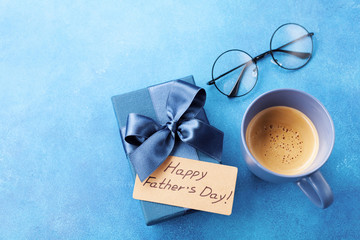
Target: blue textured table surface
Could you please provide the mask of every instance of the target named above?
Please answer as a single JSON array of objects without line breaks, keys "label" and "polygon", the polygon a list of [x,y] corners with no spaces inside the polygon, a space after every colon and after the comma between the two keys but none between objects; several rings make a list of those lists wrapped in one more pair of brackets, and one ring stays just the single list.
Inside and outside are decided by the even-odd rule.
[{"label": "blue textured table surface", "polygon": [[[0,3],[0,239],[7,239],[284,239],[354,239],[360,237],[360,164],[359,131],[360,108],[359,100],[360,38],[360,3],[353,1],[184,1],[76,1],[4,1]],[[145,226],[140,206],[132,197],[133,182],[121,143],[110,97],[115,95],[193,74],[198,85],[207,90],[206,110],[211,123],[225,133],[223,162],[239,168],[233,212],[230,217],[203,212],[198,212],[150,227]],[[326,106],[334,121],[336,133],[334,150],[329,160],[321,170],[333,190],[335,199],[333,205],[325,210],[317,209],[293,183],[273,184],[259,180],[248,171],[240,155],[240,123],[246,107],[260,94],[276,88],[296,88],[312,94]],[[268,58],[259,63],[259,81],[252,93],[240,99],[228,99],[206,84],[211,75],[211,65],[219,53],[232,48],[244,49],[253,56],[268,50],[270,37],[277,27],[286,22],[297,22],[315,33],[313,58],[307,66],[297,71],[287,71],[278,67]]]}]

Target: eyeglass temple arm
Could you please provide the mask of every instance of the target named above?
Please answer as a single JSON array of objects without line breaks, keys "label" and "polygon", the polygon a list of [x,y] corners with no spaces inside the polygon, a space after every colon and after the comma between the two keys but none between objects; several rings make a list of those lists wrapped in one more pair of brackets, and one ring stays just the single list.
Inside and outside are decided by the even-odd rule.
[{"label": "eyeglass temple arm", "polygon": [[297,57],[302,59],[306,59],[310,57],[311,55],[311,53],[303,52],[290,51],[281,49],[277,49],[279,50],[273,50],[274,53],[274,51],[286,53]]},{"label": "eyeglass temple arm", "polygon": [[276,49],[275,49],[271,51],[275,51],[285,47],[291,44],[304,38],[309,36],[311,37],[315,34],[311,32],[311,33],[306,34],[296,39],[285,44],[281,46]]},{"label": "eyeglass temple arm", "polygon": [[[207,85],[211,85],[215,83],[215,81],[228,74],[234,71],[247,64],[249,62],[245,62],[247,63],[244,63],[224,73],[217,77],[212,80],[211,79],[208,83],[207,81]],[[250,59],[249,63],[251,61]]]},{"label": "eyeglass temple arm", "polygon": [[311,37],[315,34],[313,33],[309,33],[307,34],[306,34],[283,45],[275,49],[268,51],[257,56],[253,59],[255,62],[261,59],[272,52],[282,52],[287,53],[293,55],[302,59],[304,59],[308,58],[311,54],[312,53],[298,52],[281,49],[291,44],[304,38],[309,36]]},{"label": "eyeglass temple arm", "polygon": [[230,92],[228,96],[229,97],[233,97],[237,95],[241,81],[241,80],[246,68],[249,66],[249,61],[244,67],[241,72],[234,86]]},{"label": "eyeglass temple arm", "polygon": [[[307,53],[290,51],[281,49],[289,45],[306,37],[315,35],[312,32],[307,34],[306,34],[292,41],[281,46],[276,49],[272,50],[273,53],[275,51],[287,53],[298,57],[304,59],[308,58],[311,54],[312,53]],[[209,81],[208,83],[207,81],[207,85],[211,85],[215,83],[215,81],[228,74],[247,64],[252,61],[256,61],[255,62],[263,58],[267,55],[271,53],[271,51],[267,51],[257,56],[253,59],[234,68]]]},{"label": "eyeglass temple arm", "polygon": [[292,51],[281,49],[281,47],[276,49],[275,49],[271,51],[268,51],[257,56],[252,60],[255,62],[256,62],[272,52],[281,52],[289,54],[297,57],[302,59],[306,59],[310,57],[311,53],[303,52]]}]

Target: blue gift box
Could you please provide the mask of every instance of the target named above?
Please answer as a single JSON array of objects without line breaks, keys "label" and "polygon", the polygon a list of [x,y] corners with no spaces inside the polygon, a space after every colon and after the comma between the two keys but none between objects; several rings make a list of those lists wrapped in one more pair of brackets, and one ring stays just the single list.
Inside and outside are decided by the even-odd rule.
[{"label": "blue gift box", "polygon": [[[121,138],[124,149],[127,156],[133,150],[131,145],[130,145],[125,142],[125,135],[128,113],[137,113],[154,119],[161,123],[166,122],[166,115],[165,111],[166,107],[166,103],[172,81],[131,92],[111,97],[118,124]],[[179,216],[192,212],[194,210],[179,207],[144,201],[140,201],[145,220],[147,225],[151,225]],[[218,161],[188,145],[180,141],[177,141],[173,150],[170,155],[187,158],[205,161],[209,162],[218,163]],[[204,110],[202,108],[196,117],[206,123],[209,123]],[[192,76],[188,76],[177,80],[181,80],[193,84],[195,84]],[[134,169],[130,161],[129,164],[134,177],[136,176]],[[129,197],[133,194],[129,193]]]}]

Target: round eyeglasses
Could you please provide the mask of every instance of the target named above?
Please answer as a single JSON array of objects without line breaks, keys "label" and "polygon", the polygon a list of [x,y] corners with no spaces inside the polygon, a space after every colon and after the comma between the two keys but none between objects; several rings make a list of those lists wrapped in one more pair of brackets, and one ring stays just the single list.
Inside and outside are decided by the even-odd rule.
[{"label": "round eyeglasses", "polygon": [[249,93],[256,85],[258,77],[258,72],[257,61],[270,54],[277,65],[285,69],[294,70],[301,68],[307,64],[312,56],[313,46],[312,36],[315,34],[308,32],[305,28],[298,24],[292,23],[288,23],[282,25],[276,29],[271,38],[270,43],[270,50],[259,55],[254,58],[244,51],[236,49],[232,49],[224,52],[217,57],[212,67],[212,80],[206,84],[210,85],[214,84],[217,89],[223,94],[229,97],[240,97]]}]

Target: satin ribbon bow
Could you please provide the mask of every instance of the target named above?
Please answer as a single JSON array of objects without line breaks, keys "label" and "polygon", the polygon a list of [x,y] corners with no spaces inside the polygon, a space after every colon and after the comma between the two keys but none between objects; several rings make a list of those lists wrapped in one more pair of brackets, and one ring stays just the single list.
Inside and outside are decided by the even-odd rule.
[{"label": "satin ribbon bow", "polygon": [[173,85],[169,93],[166,106],[168,121],[162,125],[148,117],[134,113],[128,115],[125,138],[126,142],[137,146],[137,148],[128,155],[142,183],[153,171],[156,170],[172,151],[174,147],[176,138],[207,154],[220,162],[221,158],[223,141],[223,132],[200,120],[195,118],[205,103],[206,97],[206,90],[180,80],[171,82]]}]

